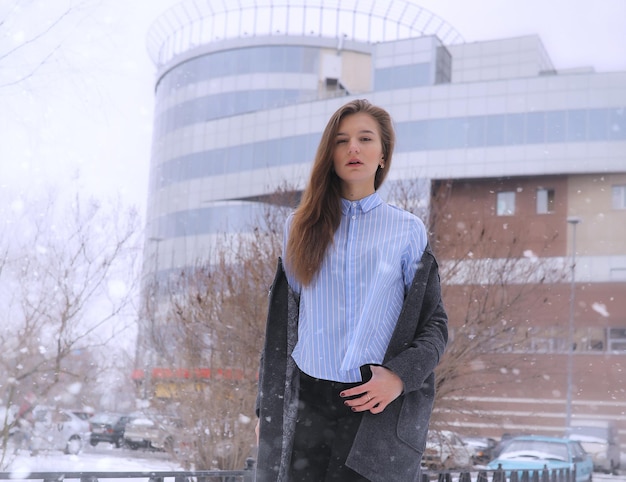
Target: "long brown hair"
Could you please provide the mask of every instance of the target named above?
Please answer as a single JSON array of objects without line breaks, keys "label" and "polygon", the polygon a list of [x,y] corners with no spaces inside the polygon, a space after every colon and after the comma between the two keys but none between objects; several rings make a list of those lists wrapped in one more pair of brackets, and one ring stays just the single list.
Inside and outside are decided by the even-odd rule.
[{"label": "long brown hair", "polygon": [[375,175],[374,187],[376,191],[384,181],[390,168],[395,141],[395,135],[390,115],[383,109],[373,105],[367,100],[359,99],[343,105],[332,115],[326,126],[317,150],[309,181],[303,193],[301,202],[294,214],[286,249],[286,261],[298,281],[303,285],[308,285],[319,270],[328,247],[332,242],[334,234],[340,223],[341,217],[341,188],[340,179],[334,171],[333,156],[339,124],[344,117],[361,112],[368,114],[378,123],[382,145],[385,168],[379,168]]}]

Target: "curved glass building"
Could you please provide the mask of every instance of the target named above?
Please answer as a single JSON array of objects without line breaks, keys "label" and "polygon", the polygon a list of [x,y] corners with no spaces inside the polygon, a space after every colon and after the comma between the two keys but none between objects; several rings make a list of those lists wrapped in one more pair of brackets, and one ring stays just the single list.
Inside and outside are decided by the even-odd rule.
[{"label": "curved glass building", "polygon": [[330,114],[350,96],[362,96],[391,108],[393,95],[406,96],[402,103],[409,107],[413,89],[451,82],[451,57],[445,45],[460,43],[461,37],[451,26],[431,13],[408,1],[289,1],[263,0],[234,2],[186,0],[172,8],[156,21],[149,32],[149,51],[159,70],[156,83],[156,105],[148,206],[146,268],[151,273],[156,267],[163,277],[169,269],[183,267],[209,255],[213,237],[226,232],[246,232],[258,221],[264,200],[281,185],[303,186],[322,130]]}]

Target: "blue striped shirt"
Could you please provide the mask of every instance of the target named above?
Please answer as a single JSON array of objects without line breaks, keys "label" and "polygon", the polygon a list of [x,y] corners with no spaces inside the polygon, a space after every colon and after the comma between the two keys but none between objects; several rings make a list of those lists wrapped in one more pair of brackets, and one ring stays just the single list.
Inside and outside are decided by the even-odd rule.
[{"label": "blue striped shirt", "polygon": [[[426,230],[421,220],[412,214],[383,202],[379,194],[375,193],[358,201],[342,200],[342,219],[319,271],[308,286],[303,287],[295,280],[287,265],[285,269],[290,286],[300,294],[298,341],[292,355],[299,368],[310,376],[322,379],[344,382],[361,382],[359,367],[364,364],[381,364],[408,291],[427,243]],[[290,215],[285,226],[284,247],[292,220]]]}]

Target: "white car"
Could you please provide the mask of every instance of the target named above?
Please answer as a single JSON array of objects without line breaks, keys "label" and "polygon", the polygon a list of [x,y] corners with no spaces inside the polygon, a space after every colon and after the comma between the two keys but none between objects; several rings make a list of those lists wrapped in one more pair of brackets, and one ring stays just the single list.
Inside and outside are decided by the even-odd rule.
[{"label": "white car", "polygon": [[425,450],[422,459],[422,465],[430,469],[438,470],[442,469],[463,468],[469,467],[473,465],[473,450],[463,441],[459,435],[451,431],[441,430],[443,431],[429,431]]},{"label": "white car", "polygon": [[37,406],[33,409],[28,426],[22,425],[21,430],[25,432],[23,439],[24,443],[29,444],[27,448],[34,452],[42,450],[61,450],[69,454],[76,454],[80,452],[84,444],[90,437],[90,423],[81,419],[68,410],[45,406]]},{"label": "white car", "polygon": [[156,416],[152,418],[140,417],[134,419],[126,425],[124,436],[124,444],[132,450],[136,450],[139,448],[147,448],[162,451],[166,451],[170,452],[176,450],[181,441],[181,420]]},{"label": "white car", "polygon": [[599,471],[607,473],[617,474],[620,464],[621,451],[620,446],[617,427],[612,422],[596,421],[575,421],[575,424],[567,430],[567,438],[574,440],[579,441],[583,448],[592,458],[595,471]]}]

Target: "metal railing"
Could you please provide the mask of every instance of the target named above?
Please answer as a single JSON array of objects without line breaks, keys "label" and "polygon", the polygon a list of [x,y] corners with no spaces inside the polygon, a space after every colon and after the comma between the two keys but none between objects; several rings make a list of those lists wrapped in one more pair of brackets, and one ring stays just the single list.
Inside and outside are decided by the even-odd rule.
[{"label": "metal railing", "polygon": [[[4,472],[0,474],[0,480],[11,480],[15,479],[30,480],[40,480],[44,482],[61,482],[67,479],[76,479],[82,482],[97,482],[101,479],[147,479],[151,482],[166,482],[165,479],[171,479],[175,482],[218,482],[253,482],[255,475],[255,463],[254,459],[248,459],[244,470],[210,470],[188,471],[156,471],[134,472],[32,472],[24,475]],[[576,471],[568,469],[548,469],[545,465],[543,469],[518,469],[510,471],[500,468],[496,470],[450,471],[422,471],[420,482],[570,482],[576,482]]]},{"label": "metal railing", "polygon": [[19,474],[8,472],[0,472],[0,480],[40,480],[44,482],[61,482],[67,479],[76,479],[82,482],[97,482],[101,479],[147,479],[151,482],[165,482],[165,479],[171,479],[175,482],[188,482],[192,479],[196,482],[253,482],[255,477],[255,459],[246,459],[246,467],[242,470],[208,470],[186,471],[156,471],[132,472],[128,471],[120,472],[98,472],[86,471],[70,472],[66,471],[60,472],[32,472],[25,474]]},{"label": "metal railing", "polygon": [[505,470],[500,467],[495,470],[461,471],[457,471],[453,472],[449,471],[422,471],[420,482],[429,482],[433,481],[442,482],[576,482],[576,472],[575,468],[553,469],[549,469],[544,465],[544,469],[521,469]]}]

